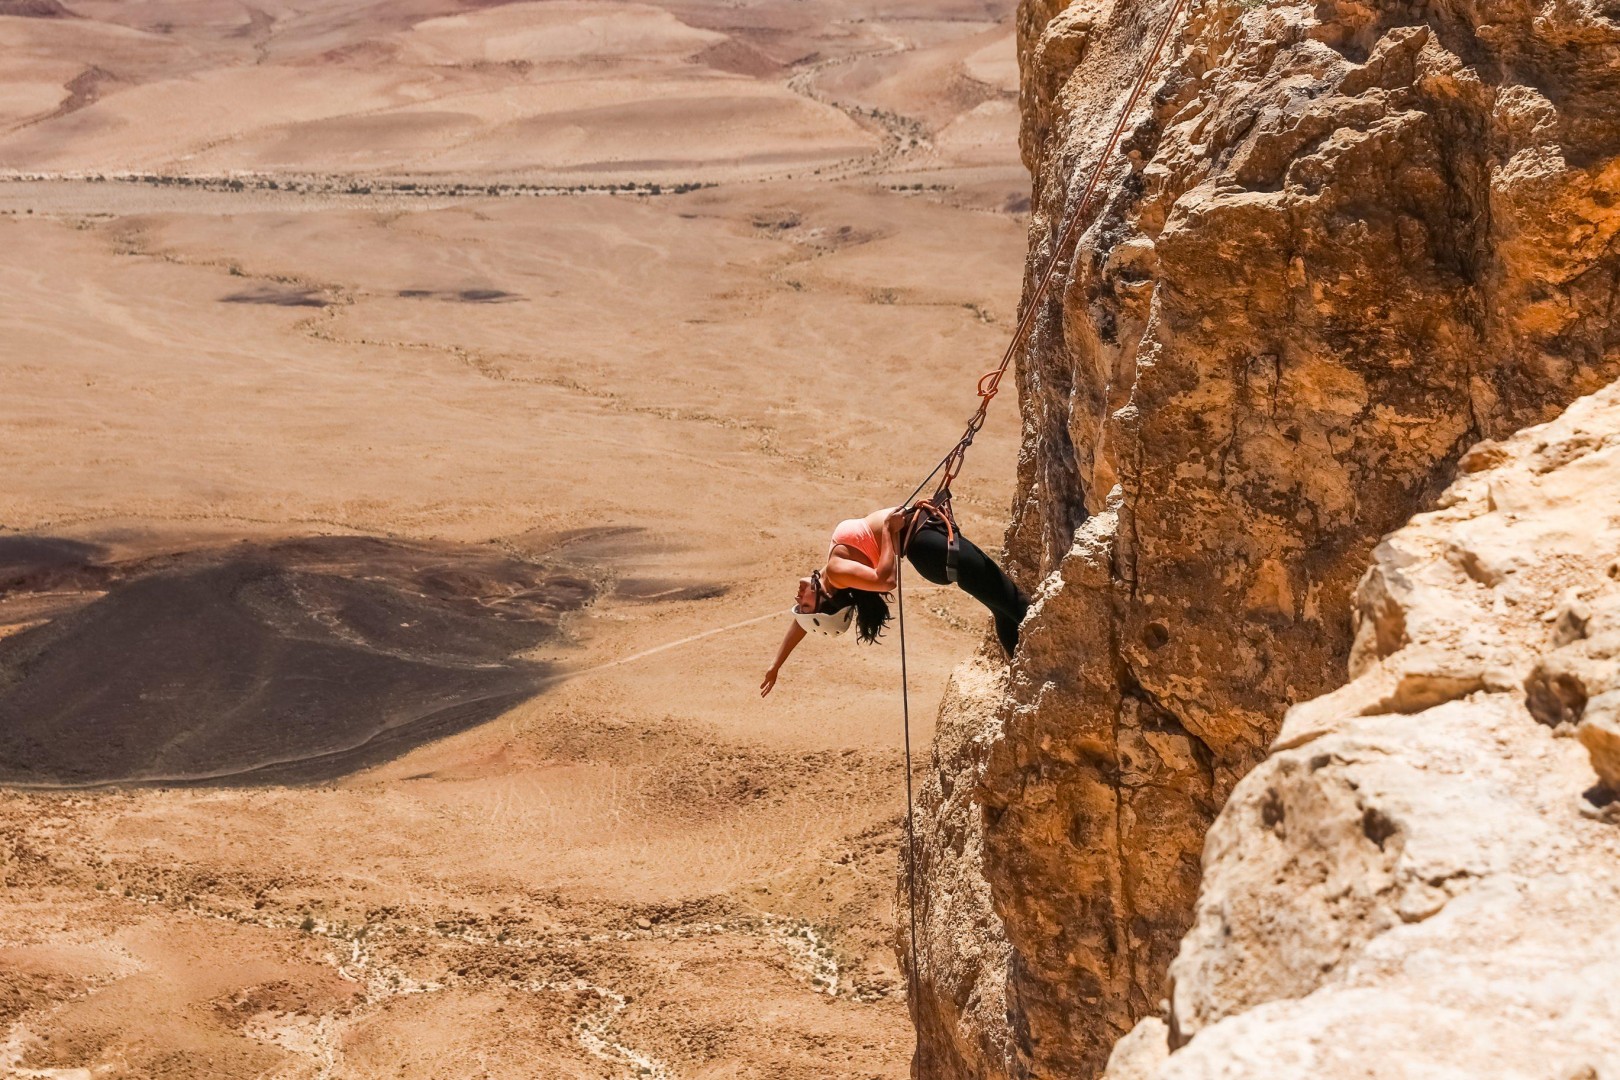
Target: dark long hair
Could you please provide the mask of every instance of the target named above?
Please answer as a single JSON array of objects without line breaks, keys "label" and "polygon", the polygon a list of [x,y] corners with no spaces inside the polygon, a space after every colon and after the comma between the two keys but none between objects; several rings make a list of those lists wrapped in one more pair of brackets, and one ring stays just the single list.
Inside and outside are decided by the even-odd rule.
[{"label": "dark long hair", "polygon": [[835,613],[853,604],[856,608],[856,622],[859,639],[866,643],[875,643],[892,616],[884,594],[858,589],[846,588],[835,591],[821,603],[818,610],[824,613]]}]

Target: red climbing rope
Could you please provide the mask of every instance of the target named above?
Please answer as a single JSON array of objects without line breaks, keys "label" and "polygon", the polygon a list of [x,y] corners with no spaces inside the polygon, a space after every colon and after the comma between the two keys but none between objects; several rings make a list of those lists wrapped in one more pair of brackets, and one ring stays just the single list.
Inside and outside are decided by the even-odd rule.
[{"label": "red climbing rope", "polygon": [[999,391],[999,384],[1032,326],[1041,303],[1054,277],[1071,238],[1076,235],[1105,169],[1162,53],[1186,0],[1175,0],[1147,61],[1137,79],[1105,147],[1096,162],[1070,219],[1060,233],[1047,266],[1030,296],[1024,312],[998,366],[982,375],[977,384],[979,403],[962,436],[948,453],[902,504],[909,507],[927,484],[943,470],[943,474],[932,500],[948,514],[950,510],[950,488],[960,471],[968,448],[985,422],[989,405]]}]

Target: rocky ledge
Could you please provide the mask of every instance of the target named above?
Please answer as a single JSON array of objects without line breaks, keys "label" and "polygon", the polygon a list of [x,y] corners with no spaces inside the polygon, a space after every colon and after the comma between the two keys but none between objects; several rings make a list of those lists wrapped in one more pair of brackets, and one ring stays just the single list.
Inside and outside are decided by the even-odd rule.
[{"label": "rocky ledge", "polygon": [[1620,1074],[1620,812],[1620,386],[1577,403],[1557,421],[1472,450],[1461,462],[1465,475],[1427,512],[1380,544],[1356,594],[1352,680],[1339,690],[1290,710],[1269,757],[1240,782],[1209,833],[1195,923],[1172,967],[1168,1015],[1143,1021],[1115,1050],[1109,1080],[1192,1080],[1196,1078],[1474,1077],[1591,1080]]}]

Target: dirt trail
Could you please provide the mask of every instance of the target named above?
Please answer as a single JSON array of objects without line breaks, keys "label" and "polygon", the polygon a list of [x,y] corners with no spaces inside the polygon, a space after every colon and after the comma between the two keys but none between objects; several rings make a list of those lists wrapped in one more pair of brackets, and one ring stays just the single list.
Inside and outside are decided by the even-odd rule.
[{"label": "dirt trail", "polygon": [[865,60],[881,60],[898,57],[914,48],[910,41],[887,34],[879,34],[882,46],[868,50],[829,58],[807,65],[788,79],[787,86],[795,92],[815,101],[835,107],[863,126],[876,129],[881,133],[882,143],[876,152],[866,157],[837,165],[825,170],[831,178],[878,174],[893,169],[912,153],[928,149],[927,131],[919,119],[881,108],[864,106],[838,98],[818,85],[827,72]]}]

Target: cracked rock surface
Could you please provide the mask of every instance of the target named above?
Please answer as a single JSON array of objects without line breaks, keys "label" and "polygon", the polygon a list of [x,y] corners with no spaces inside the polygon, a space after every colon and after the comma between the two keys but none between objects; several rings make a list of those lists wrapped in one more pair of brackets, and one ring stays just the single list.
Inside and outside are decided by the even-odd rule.
[{"label": "cracked rock surface", "polygon": [[[1403,3],[1189,2],[1053,293],[1044,300],[1018,370],[1024,430],[1006,564],[1036,599],[1015,662],[1001,675],[966,668],[943,703],[932,776],[922,785],[918,866],[927,889],[914,1019],[920,1034],[915,1075],[941,1079],[1096,1076],[1118,1038],[1161,1007],[1169,964],[1192,920],[1206,830],[1238,781],[1263,758],[1288,709],[1342,683],[1346,669],[1418,641],[1394,585],[1363,588],[1369,638],[1353,635],[1355,588],[1379,539],[1437,502],[1472,446],[1476,473],[1505,452],[1497,443],[1619,376],[1620,19],[1595,0]],[[1026,290],[1046,263],[1169,3],[1026,0],[1020,8],[1022,148],[1035,182]],[[1445,655],[1380,675],[1378,713],[1388,725],[1475,694],[1529,697],[1592,748],[1611,780],[1620,775],[1620,731],[1600,669],[1610,648],[1596,637],[1571,638],[1538,676],[1496,651],[1459,665]],[[1533,550],[1458,550],[1450,563],[1481,589],[1496,589]],[[1599,614],[1575,605],[1548,624],[1568,635]],[[1526,496],[1503,480],[1501,506]],[[1393,856],[1372,844],[1367,865]]]},{"label": "cracked rock surface", "polygon": [[[1290,710],[1270,757],[1241,780],[1209,833],[1196,919],[1173,965],[1169,1021],[1145,1020],[1115,1052],[1109,1080],[1191,1080],[1195,1078],[1479,1076],[1570,1079],[1620,1076],[1620,1001],[1611,990],[1620,974],[1620,830],[1609,812],[1615,798],[1606,742],[1586,736],[1590,724],[1612,724],[1613,711],[1598,704],[1620,679],[1620,445],[1619,384],[1578,402],[1561,418],[1470,454],[1463,467],[1497,464],[1462,476],[1430,511],[1382,542],[1357,593],[1353,678],[1344,688]],[[1551,669],[1597,689],[1574,718],[1534,703]]]}]

